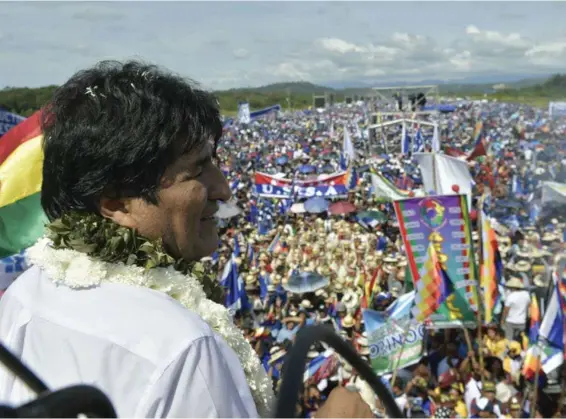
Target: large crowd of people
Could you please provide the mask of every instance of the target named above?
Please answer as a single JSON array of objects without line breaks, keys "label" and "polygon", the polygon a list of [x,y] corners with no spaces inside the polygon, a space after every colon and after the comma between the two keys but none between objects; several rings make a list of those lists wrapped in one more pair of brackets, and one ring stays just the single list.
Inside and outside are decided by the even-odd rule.
[{"label": "large crowd of people", "polygon": [[[306,179],[339,171],[339,160],[343,147],[343,127],[351,131],[359,153],[355,163],[359,167],[368,166],[383,174],[393,183],[405,189],[423,188],[415,160],[401,153],[400,128],[379,132],[368,150],[368,104],[336,107],[307,115],[299,113],[274,120],[255,121],[246,126],[228,126],[219,151],[220,163],[233,187],[234,197],[245,212],[224,227],[221,246],[212,263],[217,267],[220,277],[236,246],[243,250],[236,260],[250,303],[248,312],[237,311],[236,320],[258,353],[277,388],[287,352],[301,328],[315,324],[329,324],[368,361],[370,354],[361,307],[366,280],[379,268],[380,272],[371,294],[370,309],[382,311],[413,287],[405,281],[407,261],[392,203],[372,193],[369,172],[362,173],[357,187],[347,197],[356,212],[334,215],[329,211],[312,214],[300,211],[271,209],[270,203],[254,194],[254,172]],[[499,285],[503,296],[492,324],[483,324],[482,341],[474,340],[471,352],[462,329],[430,331],[426,339],[426,354],[419,363],[384,377],[402,411],[412,417],[522,417],[532,411],[526,398],[530,383],[522,377],[523,360],[528,346],[528,330],[531,295],[536,295],[543,309],[551,295],[553,275],[564,255],[565,210],[556,202],[541,204],[541,190],[544,180],[562,183],[566,180],[565,121],[550,121],[544,112],[524,106],[490,103],[469,103],[458,107],[454,113],[440,114],[440,140],[448,153],[458,150],[469,155],[475,147],[473,128],[479,118],[484,118],[486,154],[470,160],[469,166],[474,178],[472,218],[476,248],[479,240],[476,210],[480,196],[489,190],[492,198],[485,209],[496,229],[498,245],[504,268]],[[335,385],[357,388],[376,414],[383,414],[382,408],[369,387],[347,364],[339,360],[321,373],[305,376],[305,389],[296,412],[311,417]],[[297,269],[329,278],[329,284],[312,292],[300,293],[289,291],[283,286]],[[536,415],[550,416],[561,413],[560,393],[547,380],[545,389],[539,392]],[[364,211],[377,211],[384,216],[375,227],[364,226],[355,215]],[[263,212],[268,212],[268,229],[259,235],[258,228]],[[296,169],[302,165],[315,166],[314,174],[303,175]],[[311,350],[310,358],[315,359],[325,353],[326,347],[320,346]],[[379,150],[384,137],[394,152]],[[424,146],[429,148],[431,139],[429,134]],[[484,358],[481,366],[478,361],[480,352]],[[469,335],[478,336],[474,329]]]},{"label": "large crowd of people", "polygon": [[[234,320],[258,355],[277,392],[288,352],[303,327],[326,324],[354,347],[361,357],[371,363],[371,345],[362,312],[367,308],[381,313],[414,288],[407,271],[408,261],[391,198],[379,194],[372,185],[370,173],[378,173],[399,190],[414,196],[415,191],[424,192],[421,174],[411,152],[402,153],[400,124],[373,131],[368,129],[372,114],[393,110],[383,104],[361,103],[339,104],[326,109],[279,113],[245,123],[227,122],[217,150],[217,162],[231,186],[233,202],[243,211],[239,216],[221,221],[221,238],[217,252],[203,262],[223,283],[226,270],[235,268],[245,291],[234,311]],[[566,206],[558,199],[542,202],[543,182],[566,183],[566,120],[549,118],[545,111],[521,105],[480,102],[459,103],[453,112],[420,115],[421,120],[438,123],[438,138],[444,152],[465,160],[479,144],[474,128],[478,120],[483,120],[482,141],[485,150],[467,161],[474,180],[471,219],[475,244],[480,242],[478,219],[480,197],[489,196],[483,209],[493,224],[503,268],[498,285],[501,297],[492,322],[473,328],[429,329],[425,335],[423,356],[418,362],[381,376],[402,412],[409,417],[559,417],[565,414],[562,365],[551,372],[537,374],[540,384],[525,378],[522,370],[529,345],[532,297],[536,297],[542,318],[556,282],[562,279],[565,258]],[[377,417],[385,417],[384,408],[367,383],[342,358],[322,344],[311,347],[304,385],[296,410],[299,417],[313,417],[333,389],[340,386],[358,391]],[[281,179],[312,180],[344,170],[344,129],[348,132],[357,155],[348,162],[358,175],[354,187],[344,196],[326,201],[340,201],[346,209],[334,212],[331,207],[311,211],[303,205],[305,198],[291,194],[283,199],[265,198],[257,195],[254,176],[258,171]],[[5,287],[25,268],[25,253],[2,261]],[[288,286],[290,279],[300,273],[310,288],[305,292]],[[422,151],[430,150],[433,133],[423,129]],[[358,216],[363,212],[372,214],[370,223]],[[368,279],[375,275],[371,290],[367,290]]]}]

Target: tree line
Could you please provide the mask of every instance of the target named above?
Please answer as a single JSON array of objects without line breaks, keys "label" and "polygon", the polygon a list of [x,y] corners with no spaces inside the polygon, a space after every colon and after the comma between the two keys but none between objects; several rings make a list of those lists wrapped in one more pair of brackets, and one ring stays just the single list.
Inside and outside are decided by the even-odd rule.
[{"label": "tree line", "polygon": [[[278,104],[285,108],[303,109],[312,105],[312,94],[302,93],[292,93],[288,94],[286,91],[262,92],[255,91],[252,89],[236,89],[238,90],[220,91],[214,92],[219,101],[222,111],[233,112],[237,110],[239,102],[249,102],[252,110],[260,109]],[[4,109],[22,116],[29,116],[48,102],[57,86],[52,85],[36,88],[7,88],[0,90],[0,108]]]},{"label": "tree line", "polygon": [[[237,111],[239,102],[248,102],[252,111],[278,104],[284,108],[303,109],[313,105],[313,94],[321,94],[325,88],[308,83],[280,83],[275,85],[265,86],[260,88],[240,89],[235,89],[213,92],[218,98],[222,112],[231,113]],[[10,87],[0,90],[0,107],[14,113],[24,116],[29,116],[48,102],[57,86],[53,85],[36,88],[16,88]],[[561,99],[566,100],[566,74],[555,74],[541,84],[528,87],[502,90],[489,96],[500,100],[527,99],[537,98],[546,100]],[[345,95],[350,95],[349,91],[341,91],[329,89],[334,94],[336,103],[344,100]]]}]

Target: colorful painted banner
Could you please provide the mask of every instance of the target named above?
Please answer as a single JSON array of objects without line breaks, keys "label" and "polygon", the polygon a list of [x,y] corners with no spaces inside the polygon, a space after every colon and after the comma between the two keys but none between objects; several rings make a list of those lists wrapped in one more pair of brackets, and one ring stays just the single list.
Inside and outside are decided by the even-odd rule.
[{"label": "colorful painted banner", "polygon": [[317,196],[327,198],[347,196],[349,190],[352,186],[352,175],[350,171],[343,172],[319,178],[321,179],[302,181],[295,181],[288,179],[277,178],[271,175],[262,173],[255,173],[255,191],[258,196],[269,198],[287,199],[292,196],[300,198],[308,198]]},{"label": "colorful painted banner", "polygon": [[421,359],[424,353],[424,343],[425,327],[423,323],[417,323],[409,318],[408,314],[400,319],[396,319],[372,310],[363,310],[364,321],[368,335],[368,341],[372,368],[376,374],[384,374],[392,372],[393,370],[406,367],[416,363]]},{"label": "colorful painted banner", "polygon": [[460,327],[464,324],[469,325],[475,325],[478,306],[477,285],[477,274],[475,264],[466,195],[447,195],[401,200],[394,202],[397,217],[415,287],[420,279],[421,268],[426,260],[427,250],[432,243],[449,278],[453,284],[454,292],[429,319],[431,327],[439,328]]}]

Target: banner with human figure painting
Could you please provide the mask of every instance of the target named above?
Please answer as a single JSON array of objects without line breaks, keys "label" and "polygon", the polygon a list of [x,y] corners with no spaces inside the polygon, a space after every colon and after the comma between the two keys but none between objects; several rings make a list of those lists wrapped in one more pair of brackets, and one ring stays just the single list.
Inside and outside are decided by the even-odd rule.
[{"label": "banner with human figure painting", "polygon": [[394,201],[394,205],[414,285],[416,290],[427,255],[429,244],[433,246],[442,268],[452,283],[453,292],[428,319],[428,326],[438,328],[460,327],[464,324],[473,327],[477,322],[476,313],[478,308],[477,277],[466,195],[447,195],[445,196],[431,196]]}]

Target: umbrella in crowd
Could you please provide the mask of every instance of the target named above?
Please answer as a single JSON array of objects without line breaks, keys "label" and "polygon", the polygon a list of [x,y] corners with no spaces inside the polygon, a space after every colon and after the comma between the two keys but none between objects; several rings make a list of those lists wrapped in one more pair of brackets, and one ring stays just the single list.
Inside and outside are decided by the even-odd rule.
[{"label": "umbrella in crowd", "polygon": [[329,207],[329,202],[323,198],[319,197],[309,198],[304,204],[304,207],[307,212],[312,213],[321,213],[327,211]]},{"label": "umbrella in crowd", "polygon": [[328,210],[331,214],[336,215],[344,214],[348,214],[356,211],[356,207],[351,203],[346,201],[340,201],[334,203],[329,206]]},{"label": "umbrella in crowd", "polygon": [[309,293],[325,287],[329,284],[329,279],[324,277],[319,274],[311,272],[297,272],[291,276],[284,286],[285,289],[293,293],[298,294]]}]

